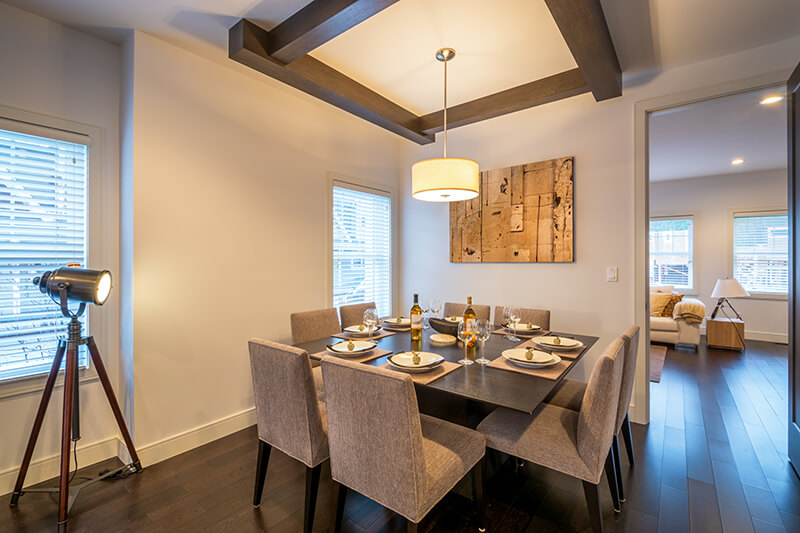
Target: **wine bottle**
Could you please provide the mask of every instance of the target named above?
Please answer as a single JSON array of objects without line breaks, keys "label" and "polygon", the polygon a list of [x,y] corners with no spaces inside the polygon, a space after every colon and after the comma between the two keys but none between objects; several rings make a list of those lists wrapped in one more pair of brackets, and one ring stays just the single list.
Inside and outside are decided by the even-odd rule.
[{"label": "wine bottle", "polygon": [[410,311],[411,326],[410,331],[412,341],[421,341],[422,337],[422,310],[418,302],[418,294],[414,294],[414,303]]},{"label": "wine bottle", "polygon": [[476,314],[472,308],[472,296],[467,296],[467,306],[463,315],[463,320],[467,329],[471,334],[470,339],[466,343],[466,355],[469,360],[474,360],[476,356],[477,337],[476,318]]}]

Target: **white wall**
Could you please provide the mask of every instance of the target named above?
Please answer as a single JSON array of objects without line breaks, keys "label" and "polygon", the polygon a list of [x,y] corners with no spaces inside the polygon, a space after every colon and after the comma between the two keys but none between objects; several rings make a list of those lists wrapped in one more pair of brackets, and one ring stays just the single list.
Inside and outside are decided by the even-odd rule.
[{"label": "white wall", "polygon": [[[634,247],[634,104],[640,101],[764,73],[787,70],[796,65],[800,39],[792,40],[664,72],[642,85],[625,87],[623,97],[598,103],[588,94],[452,130],[449,140],[449,155],[474,158],[484,170],[571,155],[575,156],[574,218],[575,230],[575,262],[571,264],[450,264],[449,259],[448,206],[407,200],[403,201],[401,255],[404,259],[402,294],[405,308],[410,306],[410,296],[414,291],[460,301],[472,293],[475,303],[502,304],[509,302],[552,310],[552,328],[600,336],[600,342],[573,372],[572,377],[584,379],[605,345],[635,320]],[[410,197],[410,165],[415,161],[441,154],[441,139],[436,145],[420,147],[405,143],[405,160],[401,176],[400,197]],[[640,363],[631,414],[634,421],[645,421],[644,400],[647,383]],[[605,282],[606,266],[619,266],[619,283]]]},{"label": "white wall", "polygon": [[[97,261],[95,268],[109,268],[116,275],[118,271],[118,172],[119,155],[118,120],[120,58],[118,47],[86,34],[0,3],[0,70],[3,74],[0,84],[0,105],[101,128],[101,154],[94,147],[92,157],[98,156],[102,158],[101,175],[91,175],[89,180],[102,180],[102,212],[90,212],[91,257]],[[41,395],[40,390],[22,395],[0,399],[0,493],[9,492],[13,486]],[[81,407],[82,437],[78,449],[79,462],[83,465],[115,454],[117,429],[101,387],[95,382],[81,385]],[[62,394],[60,386],[53,395],[27,479],[31,483],[56,475],[59,449]],[[118,373],[118,293],[113,292],[102,310],[91,309],[93,325],[102,314],[105,327],[92,329],[115,387]]]},{"label": "white wall", "polygon": [[123,102],[124,129],[133,127],[123,146],[123,189],[132,191],[123,198],[124,233],[132,238],[132,249],[122,251],[132,275],[133,299],[123,303],[132,307],[132,340],[135,439],[145,465],[254,422],[247,339],[254,337],[290,341],[289,312],[325,307],[328,303],[327,270],[328,171],[391,186],[397,183],[399,137],[279,83],[210,62],[138,31],[124,54],[125,79],[132,79],[132,102]]},{"label": "white wall", "polygon": [[[766,171],[734,174],[668,181],[650,182],[650,199],[651,217],[681,214],[694,214],[695,234],[695,289],[692,294],[705,303],[710,313],[716,300],[709,297],[718,278],[728,276],[731,254],[731,225],[730,210],[757,210],[765,208],[787,208],[787,173],[784,168]],[[735,299],[732,303],[745,320],[745,338],[778,342],[788,342],[788,304],[786,299],[768,299],[753,297],[746,299]]]}]

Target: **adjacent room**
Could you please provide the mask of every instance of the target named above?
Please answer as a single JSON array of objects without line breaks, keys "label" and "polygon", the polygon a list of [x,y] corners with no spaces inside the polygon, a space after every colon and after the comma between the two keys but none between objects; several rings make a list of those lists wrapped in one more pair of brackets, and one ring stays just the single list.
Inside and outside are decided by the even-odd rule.
[{"label": "adjacent room", "polygon": [[736,0],[345,0],[184,1],[0,0],[0,516],[0,533],[39,531],[506,532],[561,531],[800,531],[800,383],[797,275],[800,126],[800,3]]}]

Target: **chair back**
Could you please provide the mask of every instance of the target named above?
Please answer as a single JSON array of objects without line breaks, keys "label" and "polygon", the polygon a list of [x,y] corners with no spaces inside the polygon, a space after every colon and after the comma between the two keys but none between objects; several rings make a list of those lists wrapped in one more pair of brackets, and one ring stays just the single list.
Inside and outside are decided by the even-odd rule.
[{"label": "chair back", "polygon": [[249,341],[249,347],[259,439],[273,446],[310,467],[315,466],[328,458],[328,445],[312,374],[309,356],[306,351],[291,346],[255,338]]},{"label": "chair back", "polygon": [[425,465],[420,417],[413,382],[409,375],[325,355],[322,360],[322,369],[325,391],[331,459],[331,473],[334,480],[407,517],[416,516],[421,498],[426,488]]},{"label": "chair back", "polygon": [[[525,308],[520,308],[520,312],[521,318],[520,322],[525,324],[530,323],[539,326],[544,330],[550,330],[550,311],[548,310]],[[495,306],[494,319],[495,324],[499,325],[503,323],[503,306]]]},{"label": "chair back", "polygon": [[376,307],[374,302],[369,302],[367,303],[363,303],[348,305],[344,305],[339,308],[339,311],[341,319],[341,327],[344,328],[351,326],[363,324],[363,315],[365,310],[367,309]]},{"label": "chair back", "polygon": [[603,352],[591,373],[582,402],[578,420],[577,437],[578,453],[592,473],[600,477],[615,429],[616,416],[618,404],[624,354],[624,343],[621,336],[610,343]]},{"label": "chair back", "polygon": [[330,336],[341,332],[341,328],[337,311],[335,308],[327,308],[318,310],[294,313],[290,315],[293,344],[298,344]]},{"label": "chair back", "polygon": [[626,416],[629,408],[634,382],[638,350],[640,328],[635,325],[631,325],[622,335],[624,346],[623,368],[622,373],[619,404],[616,417],[615,434],[619,432]]},{"label": "chair back", "polygon": [[[443,310],[443,316],[463,316],[464,311],[467,307],[465,303],[459,303],[445,302]],[[490,318],[491,309],[489,305],[481,305],[473,304],[472,307],[476,314],[476,320],[489,320]]]}]

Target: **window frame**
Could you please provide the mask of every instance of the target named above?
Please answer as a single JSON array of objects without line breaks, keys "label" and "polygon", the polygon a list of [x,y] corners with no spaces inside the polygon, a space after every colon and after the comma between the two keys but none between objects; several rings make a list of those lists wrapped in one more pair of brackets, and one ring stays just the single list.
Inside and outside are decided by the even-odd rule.
[{"label": "window frame", "polygon": [[[648,223],[648,257],[652,259],[653,255],[649,252],[650,246],[650,225],[653,221],[670,220],[679,220],[692,219],[692,266],[691,270],[692,280],[692,287],[686,288],[674,287],[674,291],[689,296],[695,296],[699,295],[698,286],[698,244],[697,217],[692,213],[681,213],[677,214],[670,214],[654,215],[650,216]],[[648,275],[648,283],[651,287],[654,286],[650,281],[650,264],[647,265]]]},{"label": "window frame", "polygon": [[[86,206],[86,247],[87,267],[96,267],[105,263],[107,254],[103,253],[104,244],[103,235],[103,180],[102,176],[103,160],[103,130],[98,127],[37,113],[0,105],[0,129],[70,141],[84,142],[89,146],[87,163]],[[112,309],[101,310],[89,304],[82,320],[84,335],[97,335],[96,341],[101,354],[106,353],[114,340],[107,338],[114,316],[109,316],[117,306],[108,306]],[[8,398],[43,391],[49,372],[49,371],[0,380],[0,399]],[[99,380],[95,367],[87,356],[87,366],[79,367],[79,382],[86,383]],[[64,374],[60,372],[55,383],[56,388],[63,386]],[[116,273],[112,271],[117,286]],[[104,267],[115,268],[116,264]]]},{"label": "window frame", "polygon": [[[729,209],[728,234],[728,254],[727,277],[733,278],[734,264],[734,221],[737,216],[782,215],[788,215],[788,209],[784,206],[770,206],[772,207],[750,208],[733,208]],[[744,299],[763,300],[769,300],[788,301],[788,290],[787,294],[756,292],[748,291],[750,295]]]},{"label": "window frame", "polygon": [[327,176],[327,210],[326,223],[327,227],[326,238],[326,302],[329,307],[334,307],[333,300],[333,190],[335,186],[387,197],[391,200],[391,262],[391,285],[390,289],[392,302],[390,314],[395,314],[398,305],[397,300],[399,278],[398,245],[398,208],[396,200],[396,191],[394,187],[381,183],[365,180],[328,171]]}]

